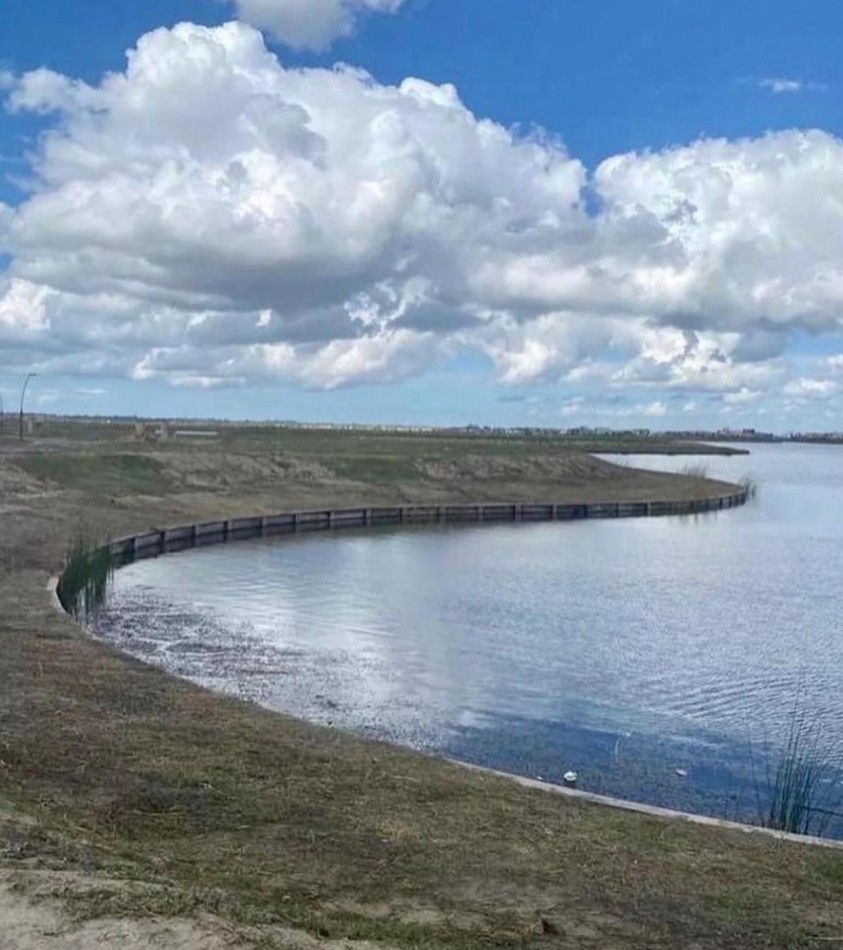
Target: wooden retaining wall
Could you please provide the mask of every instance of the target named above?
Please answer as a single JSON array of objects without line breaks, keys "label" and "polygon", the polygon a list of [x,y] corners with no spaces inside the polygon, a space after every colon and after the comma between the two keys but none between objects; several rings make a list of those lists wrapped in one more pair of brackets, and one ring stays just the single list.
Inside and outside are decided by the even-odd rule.
[{"label": "wooden retaining wall", "polygon": [[414,505],[297,511],[261,516],[210,521],[167,528],[115,540],[108,546],[114,565],[185,549],[237,540],[349,528],[360,528],[390,525],[403,525],[569,521],[596,518],[620,518],[698,514],[737,507],[746,503],[749,491],[742,489],[726,495],[692,500],[623,502],[601,502],[582,504],[485,503],[468,505]]}]

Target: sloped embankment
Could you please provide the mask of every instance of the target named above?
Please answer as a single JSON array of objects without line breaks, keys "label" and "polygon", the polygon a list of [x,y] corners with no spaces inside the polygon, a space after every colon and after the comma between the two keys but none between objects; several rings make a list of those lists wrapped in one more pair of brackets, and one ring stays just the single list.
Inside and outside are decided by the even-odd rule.
[{"label": "sloped embankment", "polygon": [[[115,654],[50,607],[45,588],[82,521],[113,537],[178,523],[288,509],[345,507],[364,502],[425,502],[432,498],[569,501],[717,493],[714,482],[626,470],[594,460],[514,445],[486,451],[395,442],[358,451],[327,441],[316,451],[156,448],[150,452],[123,443],[66,452],[45,472],[36,445],[28,457],[0,457],[20,472],[4,483],[3,504],[14,510],[0,533],[0,793],[29,823],[11,834],[0,829],[0,866],[61,874],[58,893],[78,919],[111,918],[114,934],[126,920],[222,917],[232,942],[244,929],[273,946],[445,947],[460,950],[557,947],[749,950],[828,947],[843,931],[843,855],[763,838],[668,822],[570,802],[414,754],[315,727],[210,693]],[[71,458],[90,455],[83,479]]]}]

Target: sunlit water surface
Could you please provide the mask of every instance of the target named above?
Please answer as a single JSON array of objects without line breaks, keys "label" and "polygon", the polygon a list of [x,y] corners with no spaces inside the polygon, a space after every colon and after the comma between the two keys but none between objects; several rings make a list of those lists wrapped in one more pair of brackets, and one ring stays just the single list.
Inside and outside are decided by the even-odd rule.
[{"label": "sunlit water surface", "polygon": [[[711,475],[733,481],[749,475],[759,483],[759,499],[745,508],[697,517],[347,532],[238,543],[191,551],[128,566],[117,573],[109,602],[97,621],[98,634],[127,652],[199,683],[312,721],[555,782],[570,768],[580,772],[580,787],[656,803],[738,817],[751,815],[774,748],[784,740],[797,709],[820,724],[823,746],[843,761],[843,448],[790,445],[757,445],[749,457],[699,459]],[[689,458],[627,457],[622,463],[661,469],[682,469]]]}]

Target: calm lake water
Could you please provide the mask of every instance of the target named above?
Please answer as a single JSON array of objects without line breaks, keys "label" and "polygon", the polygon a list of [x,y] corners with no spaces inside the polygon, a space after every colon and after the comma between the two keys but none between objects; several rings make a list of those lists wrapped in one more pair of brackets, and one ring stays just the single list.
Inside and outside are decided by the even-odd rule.
[{"label": "calm lake water", "polygon": [[574,768],[584,789],[732,817],[751,816],[766,773],[797,712],[817,723],[824,749],[843,762],[843,447],[757,445],[749,457],[703,458],[626,457],[622,463],[666,470],[701,462],[713,476],[735,481],[748,474],[759,483],[759,499],[742,509],[695,517],[346,532],[211,547],[130,565],[117,573],[110,599],[97,620],[97,633],[127,652],[205,685],[309,720],[554,782]]}]

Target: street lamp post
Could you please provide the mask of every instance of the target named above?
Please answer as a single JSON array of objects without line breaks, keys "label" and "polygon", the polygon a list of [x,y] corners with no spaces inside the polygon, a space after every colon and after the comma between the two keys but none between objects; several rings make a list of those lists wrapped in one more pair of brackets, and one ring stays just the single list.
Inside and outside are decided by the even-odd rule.
[{"label": "street lamp post", "polygon": [[23,442],[24,436],[24,402],[27,389],[30,380],[38,375],[34,373],[29,373],[26,377],[21,392],[19,418],[19,440]]},{"label": "street lamp post", "polygon": [[4,417],[4,407],[2,395],[2,391],[0,391],[0,437],[4,436],[5,415]]}]

